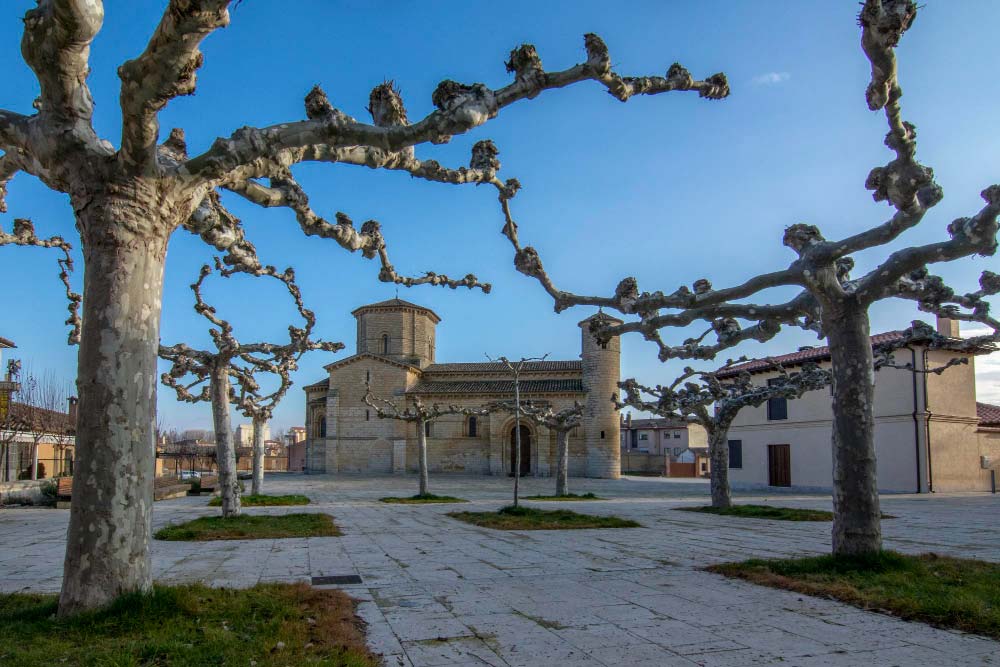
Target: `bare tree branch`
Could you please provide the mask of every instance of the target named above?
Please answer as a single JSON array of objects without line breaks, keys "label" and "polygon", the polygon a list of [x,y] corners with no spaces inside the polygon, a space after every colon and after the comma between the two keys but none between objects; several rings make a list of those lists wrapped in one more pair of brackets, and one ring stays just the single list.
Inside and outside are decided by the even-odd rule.
[{"label": "bare tree branch", "polygon": [[[81,295],[73,291],[69,279],[69,275],[73,270],[73,262],[70,252],[73,247],[60,236],[54,236],[48,239],[38,238],[30,220],[19,218],[14,220],[13,233],[7,234],[0,226],[0,246],[7,245],[30,246],[49,248],[56,248],[62,251],[63,257],[58,260],[60,271],[58,275],[64,287],[68,302],[69,317],[65,323],[71,327],[68,337],[68,344],[79,344],[82,322],[79,313],[80,306],[82,299]],[[0,198],[0,205],[4,204],[1,196]],[[1,213],[6,207],[0,206]]]},{"label": "bare tree branch", "polygon": [[350,146],[367,146],[393,152],[426,142],[445,143],[454,135],[463,133],[492,119],[502,108],[520,100],[533,98],[543,91],[559,88],[585,80],[594,80],[604,85],[613,96],[624,101],[637,94],[655,94],[672,91],[697,91],[700,96],[710,99],[721,99],[728,95],[729,89],[724,75],[718,74],[698,82],[680,65],[672,66],[665,77],[622,77],[611,70],[609,53],[602,39],[589,33],[584,39],[588,60],[566,70],[546,73],[533,45],[523,45],[513,51],[507,65],[515,75],[515,82],[494,91],[483,84],[467,85],[448,80],[440,83],[431,98],[438,109],[416,123],[409,124],[404,112],[386,117],[373,113],[374,125],[362,124],[328,106],[310,116],[310,120],[281,124],[264,128],[242,128],[228,138],[217,140],[209,150],[185,163],[182,173],[216,182],[230,179],[234,173],[257,162],[270,160],[282,152],[312,146],[335,148]]},{"label": "bare tree branch", "polygon": [[143,53],[135,59],[126,62],[118,69],[122,83],[120,99],[122,114],[122,138],[119,159],[128,171],[155,171],[156,145],[159,128],[157,114],[175,97],[194,94],[196,84],[196,73],[203,62],[203,55],[199,50],[200,43],[212,32],[229,24],[228,8],[229,0],[170,0],[161,20]]},{"label": "bare tree branch", "polygon": [[[489,294],[491,288],[490,283],[481,283],[473,273],[461,279],[453,279],[444,274],[429,272],[420,277],[400,276],[389,259],[386,243],[381,231],[381,225],[375,220],[366,221],[358,231],[350,217],[340,211],[336,215],[336,223],[331,223],[314,212],[310,206],[308,197],[299,184],[289,175],[283,178],[272,178],[270,188],[253,181],[247,181],[233,185],[229,189],[260,205],[267,207],[286,207],[293,210],[303,232],[308,236],[317,236],[334,240],[341,247],[351,252],[360,251],[365,258],[371,259],[377,256],[381,264],[379,280],[403,285],[408,287],[423,284],[446,286],[454,289],[459,287],[478,288]],[[241,232],[234,232],[224,237],[232,240],[237,251],[245,250],[247,244],[242,243]],[[217,223],[208,229],[215,234],[219,228],[226,228]],[[239,259],[227,257],[225,262],[239,265]],[[225,222],[230,228],[234,228],[233,222]]]},{"label": "bare tree branch", "polygon": [[36,105],[42,115],[66,123],[85,122],[88,130],[93,111],[93,100],[86,82],[89,71],[89,58],[90,44],[103,24],[103,3],[99,0],[38,0],[38,7],[27,12],[24,19],[25,25],[22,44],[22,55],[37,77],[41,88],[41,95]]}]

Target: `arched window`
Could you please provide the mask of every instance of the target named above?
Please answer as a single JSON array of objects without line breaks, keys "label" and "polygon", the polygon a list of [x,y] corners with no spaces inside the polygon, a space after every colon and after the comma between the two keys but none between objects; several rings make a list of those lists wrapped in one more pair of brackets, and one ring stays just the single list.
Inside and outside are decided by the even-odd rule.
[{"label": "arched window", "polygon": [[382,355],[389,355],[389,344],[390,340],[388,334],[382,334]]},{"label": "arched window", "polygon": [[476,416],[469,416],[468,421],[467,431],[469,437],[477,437],[478,433],[478,422]]},{"label": "arched window", "polygon": [[327,434],[327,425],[326,418],[322,417],[319,422],[319,437],[325,438]]}]

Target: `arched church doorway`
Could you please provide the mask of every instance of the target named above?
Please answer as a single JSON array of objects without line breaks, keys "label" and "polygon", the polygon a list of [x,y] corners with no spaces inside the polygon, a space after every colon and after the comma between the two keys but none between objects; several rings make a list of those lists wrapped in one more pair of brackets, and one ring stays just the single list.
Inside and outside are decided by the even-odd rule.
[{"label": "arched church doorway", "polygon": [[514,470],[517,441],[517,429],[520,428],[521,449],[520,462],[520,475],[522,476],[530,474],[531,466],[531,433],[529,428],[525,424],[518,427],[516,426],[510,430],[510,475],[514,476]]}]

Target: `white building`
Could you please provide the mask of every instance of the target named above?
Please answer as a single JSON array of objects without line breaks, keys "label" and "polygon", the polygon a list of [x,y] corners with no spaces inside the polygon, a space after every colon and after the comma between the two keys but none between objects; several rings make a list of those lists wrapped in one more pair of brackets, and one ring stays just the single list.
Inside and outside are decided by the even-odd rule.
[{"label": "white building", "polygon": [[[875,374],[875,437],[879,490],[892,492],[965,491],[990,491],[993,476],[1000,476],[1000,408],[976,402],[974,354],[914,345],[895,352],[897,364],[912,363],[918,371],[939,368],[955,357],[968,357],[968,364],[951,367],[939,375],[886,367]],[[760,407],[743,409],[730,429],[730,481],[739,487],[788,486],[829,490],[832,485],[832,423],[831,390],[817,390],[795,400],[773,399]],[[787,368],[810,361],[829,368],[831,355],[828,347],[815,347],[772,358]],[[719,378],[730,377],[741,371],[749,371],[760,385],[776,375],[767,361],[757,360],[736,366]],[[939,332],[956,339],[958,335],[957,321],[940,320]],[[872,336],[873,345],[901,339],[903,332],[896,331]]]}]

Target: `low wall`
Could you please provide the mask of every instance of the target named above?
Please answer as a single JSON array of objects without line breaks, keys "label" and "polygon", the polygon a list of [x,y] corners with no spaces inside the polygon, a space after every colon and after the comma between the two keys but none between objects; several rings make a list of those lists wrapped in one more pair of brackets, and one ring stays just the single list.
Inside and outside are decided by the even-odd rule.
[{"label": "low wall", "polygon": [[23,480],[25,481],[0,482],[0,505],[45,505],[54,503],[54,495],[50,497],[44,493],[43,488],[55,483],[51,480]]},{"label": "low wall", "polygon": [[664,454],[645,453],[626,450],[623,450],[621,454],[621,474],[636,473],[653,473],[666,474],[669,466],[669,456]]}]

